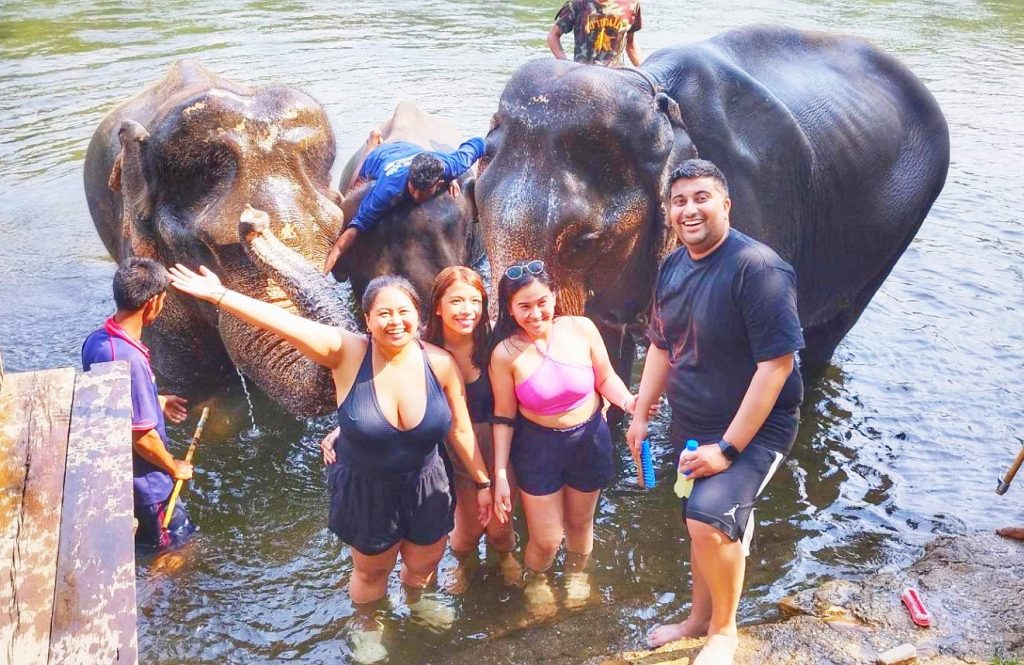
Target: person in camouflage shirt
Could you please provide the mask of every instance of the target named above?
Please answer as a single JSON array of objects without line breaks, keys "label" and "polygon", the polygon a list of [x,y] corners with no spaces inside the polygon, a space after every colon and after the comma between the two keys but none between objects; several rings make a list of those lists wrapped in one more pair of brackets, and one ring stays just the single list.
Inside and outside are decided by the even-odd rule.
[{"label": "person in camouflage shirt", "polygon": [[561,45],[561,36],[572,30],[575,39],[574,60],[580,63],[618,67],[623,65],[623,53],[627,55],[634,66],[642,63],[642,56],[634,41],[635,33],[642,28],[640,2],[633,0],[568,0],[559,11],[546,41],[556,58],[568,59]]}]

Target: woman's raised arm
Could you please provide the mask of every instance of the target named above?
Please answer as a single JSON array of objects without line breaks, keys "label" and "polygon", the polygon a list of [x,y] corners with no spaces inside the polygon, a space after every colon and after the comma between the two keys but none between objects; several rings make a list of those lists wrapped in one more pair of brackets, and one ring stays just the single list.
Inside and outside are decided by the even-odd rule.
[{"label": "woman's raised arm", "polygon": [[276,334],[295,346],[298,350],[318,364],[333,369],[340,365],[343,343],[346,337],[357,337],[354,333],[335,327],[312,321],[291,313],[277,306],[249,297],[225,287],[214,273],[204,266],[199,266],[198,273],[181,264],[177,264],[169,269],[172,285],[179,290],[202,300],[215,304],[219,309],[253,325]]}]

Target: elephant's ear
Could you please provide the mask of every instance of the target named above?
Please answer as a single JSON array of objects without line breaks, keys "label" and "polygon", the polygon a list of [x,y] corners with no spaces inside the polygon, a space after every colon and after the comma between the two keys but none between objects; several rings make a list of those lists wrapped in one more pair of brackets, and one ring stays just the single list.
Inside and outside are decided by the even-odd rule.
[{"label": "elephant's ear", "polygon": [[133,120],[127,120],[122,123],[118,133],[121,150],[114,163],[108,184],[113,190],[120,192],[122,200],[122,214],[123,254],[130,246],[132,255],[157,259],[155,238],[151,226],[153,211],[153,197],[144,173],[144,163],[149,133],[143,126]]},{"label": "elephant's ear", "polygon": [[472,214],[472,219],[473,223],[477,223],[479,220],[479,214],[475,197],[476,178],[470,178],[461,185],[463,194],[471,204]]},{"label": "elephant's ear", "polygon": [[658,92],[655,98],[658,108],[668,119],[673,129],[674,147],[668,163],[670,168],[687,159],[699,157],[698,151],[691,138],[688,130],[683,120],[681,110],[678,103],[671,97],[663,92]]}]

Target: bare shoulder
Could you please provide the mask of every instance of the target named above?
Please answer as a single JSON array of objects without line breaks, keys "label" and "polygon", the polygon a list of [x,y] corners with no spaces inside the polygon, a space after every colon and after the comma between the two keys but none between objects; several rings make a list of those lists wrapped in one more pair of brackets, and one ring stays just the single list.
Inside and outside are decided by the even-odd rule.
[{"label": "bare shoulder", "polygon": [[335,329],[341,340],[341,353],[342,363],[357,361],[360,363],[368,348],[368,341],[365,335],[356,334],[343,328],[337,327]]},{"label": "bare shoulder", "polygon": [[429,363],[434,373],[440,377],[443,375],[448,376],[455,368],[455,363],[453,358],[449,352],[440,347],[428,342],[423,342],[423,348]]},{"label": "bare shoulder", "polygon": [[559,317],[560,320],[566,320],[567,324],[566,327],[573,329],[578,332],[590,335],[599,335],[599,331],[593,321],[589,318],[585,316],[566,316]]},{"label": "bare shoulder", "polygon": [[491,354],[490,361],[491,366],[496,367],[509,367],[513,361],[521,352],[514,347],[508,339],[496,344]]}]

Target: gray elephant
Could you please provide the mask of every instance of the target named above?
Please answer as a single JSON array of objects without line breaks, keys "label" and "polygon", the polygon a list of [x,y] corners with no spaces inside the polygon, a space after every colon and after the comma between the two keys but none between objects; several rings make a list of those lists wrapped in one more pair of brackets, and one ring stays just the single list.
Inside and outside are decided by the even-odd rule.
[{"label": "gray elephant", "polygon": [[949,162],[949,129],[933,97],[913,74],[892,57],[860,39],[774,27],[752,27],[731,31],[697,44],[658,50],[636,70],[589,67],[556,60],[534,60],[521,67],[507,84],[494,117],[475,195],[494,275],[515,261],[543,257],[560,286],[559,299],[564,312],[589,314],[601,325],[612,352],[622,352],[626,368],[633,348],[627,333],[641,331],[659,261],[670,247],[664,212],[668,171],[682,159],[698,155],[719,165],[730,181],[733,226],[773,247],[798,271],[799,307],[807,344],[803,357],[805,367],[826,363],[917,232],[944,184]]},{"label": "gray elephant", "polygon": [[[475,173],[470,169],[460,177],[461,195],[454,196],[444,189],[423,203],[406,202],[393,209],[375,226],[362,234],[333,273],[338,280],[349,279],[358,301],[368,281],[377,275],[391,273],[407,276],[425,303],[429,299],[435,276],[444,268],[453,265],[470,265],[483,256],[482,240],[476,232],[474,197]],[[394,142],[410,143],[434,152],[450,152],[462,143],[463,137],[444,119],[424,111],[409,101],[402,101],[396,107],[392,115],[370,134],[366,144],[352,155],[342,172],[338,189],[345,195],[342,207],[346,220],[353,220],[370,187],[369,183],[357,182],[357,175],[364,158],[378,145]]]},{"label": "gray elephant", "polygon": [[[219,274],[228,287],[326,323],[354,327],[352,316],[318,269],[342,224],[340,197],[330,186],[330,172],[335,156],[335,139],[320,103],[295,89],[274,85],[254,89],[225,80],[193,61],[180,61],[171,67],[165,78],[113,109],[97,128],[86,154],[84,173],[87,202],[96,227],[110,255],[118,262],[129,256],[146,256],[166,264],[206,265]],[[288,343],[219,312],[217,308],[170,290],[164,313],[148,333],[146,341],[154,350],[155,369],[176,389],[188,393],[238,380],[234,367],[251,377],[263,391],[297,415],[319,414],[335,406],[330,372],[310,362]],[[247,204],[269,213],[270,224],[258,229],[238,223]]]}]

